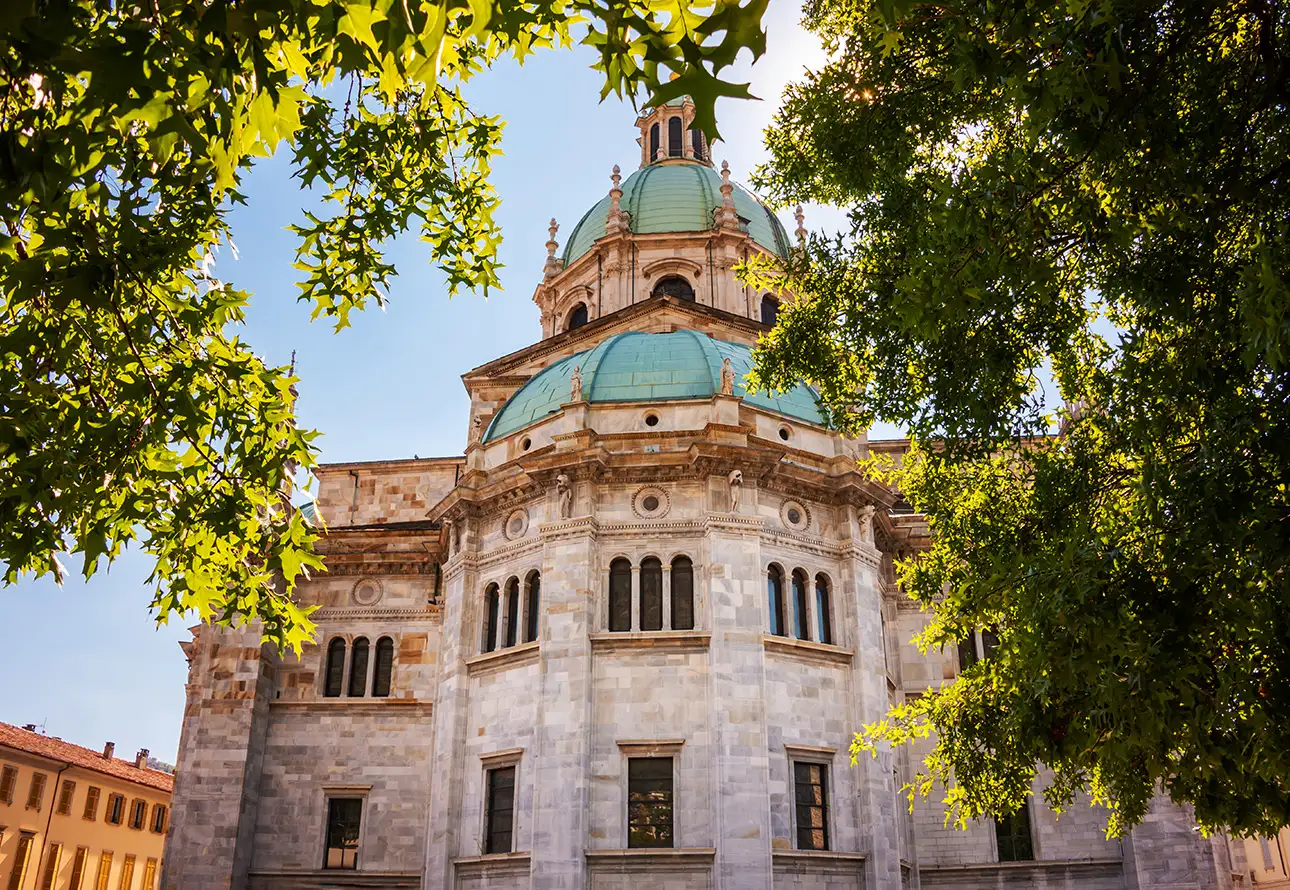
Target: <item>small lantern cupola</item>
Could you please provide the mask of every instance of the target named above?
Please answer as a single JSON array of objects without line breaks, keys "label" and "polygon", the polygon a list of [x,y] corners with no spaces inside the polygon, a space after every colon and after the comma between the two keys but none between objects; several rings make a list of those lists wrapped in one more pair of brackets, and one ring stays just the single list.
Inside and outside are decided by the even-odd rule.
[{"label": "small lantern cupola", "polygon": [[654,163],[673,161],[690,161],[712,166],[708,141],[701,131],[692,128],[694,117],[694,104],[690,96],[683,96],[643,110],[635,123],[641,132],[638,141],[641,146],[641,168],[646,167]]}]

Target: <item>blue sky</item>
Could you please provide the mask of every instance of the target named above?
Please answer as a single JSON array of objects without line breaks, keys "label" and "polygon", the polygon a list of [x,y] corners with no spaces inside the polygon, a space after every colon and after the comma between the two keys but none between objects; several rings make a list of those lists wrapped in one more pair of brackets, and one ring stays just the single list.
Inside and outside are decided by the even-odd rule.
[{"label": "blue sky", "polygon": [[[473,81],[468,93],[481,110],[505,118],[504,155],[496,161],[494,181],[503,199],[499,216],[505,239],[501,252],[504,292],[448,298],[416,238],[405,239],[390,250],[399,268],[388,308],[354,315],[352,328],[334,336],[327,322],[309,323],[310,307],[295,300],[294,238],[286,229],[308,202],[289,175],[288,157],[262,162],[245,186],[249,202],[232,216],[237,258],[225,251],[218,266],[220,275],[255,295],[243,336],[271,363],[285,364],[296,349],[302,424],[321,431],[322,461],[344,461],[459,454],[465,444],[468,401],[458,375],[540,338],[538,312],[530,297],[541,275],[549,218],[559,220],[561,243],[585,210],[606,193],[613,164],[630,173],[639,164],[632,107],[612,99],[598,103],[600,80],[589,68],[591,53],[578,50],[541,53],[521,67],[505,64]],[[148,561],[129,553],[88,584],[71,579],[61,590],[51,580],[27,581],[0,591],[7,642],[0,652],[0,722],[44,724],[48,734],[91,747],[113,740],[121,757],[147,746],[160,759],[174,762],[182,716],[187,667],[177,642],[188,637],[186,620],[158,628],[146,608]],[[824,58],[817,41],[798,26],[799,5],[791,0],[775,0],[768,13],[768,52],[759,64],[739,68],[763,102],[722,102],[717,111],[725,142],[714,146],[714,158],[728,160],[736,178],[743,180],[765,156],[761,138],[787,81]],[[808,207],[807,227],[836,226],[840,215]],[[791,213],[780,214],[791,232]]]}]

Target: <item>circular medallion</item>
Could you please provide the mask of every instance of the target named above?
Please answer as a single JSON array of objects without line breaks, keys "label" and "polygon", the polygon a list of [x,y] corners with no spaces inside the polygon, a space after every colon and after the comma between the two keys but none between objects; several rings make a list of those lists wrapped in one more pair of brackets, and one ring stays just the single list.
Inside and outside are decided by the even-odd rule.
[{"label": "circular medallion", "polygon": [[804,531],[808,529],[810,524],[810,514],[806,507],[796,501],[789,500],[782,504],[780,510],[780,520],[785,527],[795,531]]},{"label": "circular medallion", "polygon": [[353,587],[351,596],[354,603],[361,606],[373,606],[381,599],[383,591],[380,582],[371,578],[362,578]]},{"label": "circular medallion", "polygon": [[638,490],[633,497],[632,504],[633,512],[641,518],[654,519],[660,518],[666,515],[670,507],[670,501],[666,492],[661,488],[650,486]]},{"label": "circular medallion", "polygon": [[504,535],[512,541],[524,536],[528,529],[529,519],[527,510],[521,508],[513,511],[508,517],[504,526]]}]

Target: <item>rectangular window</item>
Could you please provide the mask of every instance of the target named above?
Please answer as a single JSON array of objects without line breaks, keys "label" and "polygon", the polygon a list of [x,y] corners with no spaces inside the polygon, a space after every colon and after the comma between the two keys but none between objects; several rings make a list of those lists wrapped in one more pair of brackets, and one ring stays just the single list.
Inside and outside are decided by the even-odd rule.
[{"label": "rectangular window", "polygon": [[48,776],[42,773],[34,773],[32,777],[26,807],[30,809],[40,810],[43,803],[43,794]]},{"label": "rectangular window", "polygon": [[333,798],[328,800],[328,815],[324,869],[356,869],[363,800],[359,798]]},{"label": "rectangular window", "polygon": [[128,827],[134,830],[143,830],[147,817],[147,802],[141,799],[136,799],[131,802],[129,823]]},{"label": "rectangular window", "polygon": [[95,890],[109,890],[109,879],[111,870],[113,855],[112,851],[105,851],[101,853],[99,863],[95,884]]},{"label": "rectangular window", "polygon": [[76,782],[69,780],[64,780],[61,786],[59,798],[56,810],[58,815],[69,815],[71,812]]},{"label": "rectangular window", "polygon": [[628,847],[656,847],[669,848],[673,846],[673,759],[669,757],[629,758],[628,765]]},{"label": "rectangular window", "polygon": [[797,848],[803,850],[829,850],[827,768],[825,764],[806,762],[794,762],[794,787]]},{"label": "rectangular window", "polygon": [[97,810],[100,798],[100,788],[91,785],[87,790],[87,796],[83,816],[84,820],[95,821],[97,817]]},{"label": "rectangular window", "polygon": [[1008,817],[995,820],[997,844],[1000,862],[1008,862],[1029,861],[1034,859],[1030,820],[1030,808],[1028,802]]},{"label": "rectangular window", "polygon": [[158,834],[165,834],[167,823],[167,807],[162,804],[154,804],[152,814],[151,832]]},{"label": "rectangular window", "polygon": [[156,858],[149,858],[146,862],[142,890],[155,890],[155,882],[158,864]]},{"label": "rectangular window", "polygon": [[22,890],[25,878],[32,847],[35,839],[34,834],[25,832],[20,834],[17,846],[12,856],[11,870],[7,890]]},{"label": "rectangular window", "polygon": [[127,854],[124,858],[118,886],[118,890],[132,890],[133,880],[133,875],[136,858],[134,854]]},{"label": "rectangular window", "polygon": [[73,862],[68,890],[81,890],[87,863],[88,855],[88,848],[84,847],[78,847]]},{"label": "rectangular window", "polygon": [[40,883],[40,890],[54,890],[61,858],[61,844],[52,843],[47,846],[46,860]]},{"label": "rectangular window", "polygon": [[511,766],[487,770],[487,823],[485,852],[491,854],[513,852],[513,830],[516,768]]},{"label": "rectangular window", "polygon": [[5,765],[0,773],[0,803],[11,804],[13,799],[14,791],[17,781],[18,771],[14,766]]},{"label": "rectangular window", "polygon": [[123,795],[119,794],[110,794],[107,805],[105,817],[105,820],[108,824],[119,825],[123,823],[125,811],[125,799]]}]

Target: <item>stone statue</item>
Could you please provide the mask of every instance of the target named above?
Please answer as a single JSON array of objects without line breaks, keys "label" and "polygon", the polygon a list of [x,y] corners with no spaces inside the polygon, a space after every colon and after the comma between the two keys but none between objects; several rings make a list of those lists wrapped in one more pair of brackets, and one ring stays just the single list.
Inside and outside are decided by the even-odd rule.
[{"label": "stone statue", "polygon": [[571,402],[580,402],[583,398],[583,381],[580,364],[574,368],[571,378]]},{"label": "stone statue", "polygon": [[740,499],[742,490],[743,480],[742,472],[737,469],[730,471],[728,476],[729,498],[729,512],[734,513],[739,512]]},{"label": "stone statue", "polygon": [[556,486],[558,509],[558,515],[560,519],[567,519],[571,517],[573,495],[570,478],[567,474],[561,473],[556,477]]},{"label": "stone statue", "polygon": [[730,358],[726,356],[723,360],[721,371],[721,394],[726,395],[734,395],[734,387],[735,377]]},{"label": "stone statue", "polygon": [[858,515],[860,523],[860,537],[862,542],[869,544],[874,544],[874,532],[873,521],[876,510],[873,505],[865,505],[858,510]]},{"label": "stone statue", "polygon": [[450,558],[455,555],[456,549],[456,532],[454,520],[445,520],[442,522],[446,532],[447,550],[447,557]]},{"label": "stone statue", "polygon": [[483,419],[482,415],[478,415],[473,418],[471,428],[470,439],[470,443],[474,444],[479,442],[481,438],[483,430]]}]

